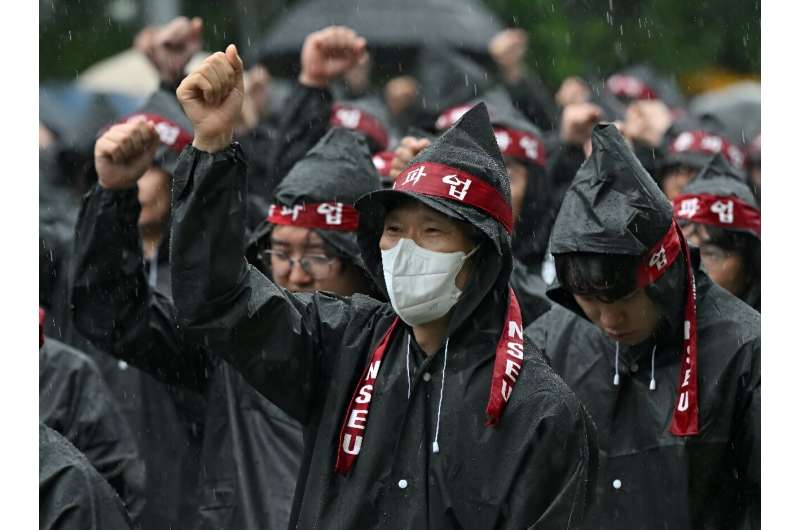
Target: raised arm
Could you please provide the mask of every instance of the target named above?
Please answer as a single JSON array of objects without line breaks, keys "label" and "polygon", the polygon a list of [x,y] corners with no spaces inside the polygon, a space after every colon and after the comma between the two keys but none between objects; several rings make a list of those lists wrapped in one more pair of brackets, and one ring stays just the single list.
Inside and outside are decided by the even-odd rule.
[{"label": "raised arm", "polygon": [[151,123],[142,119],[112,127],[98,139],[95,148],[95,166],[99,182],[84,198],[76,227],[72,268],[72,308],[76,328],[98,348],[139,368],[166,382],[202,392],[208,379],[210,361],[202,351],[182,348],[169,293],[156,293],[148,284],[145,273],[138,223],[141,208],[137,196],[137,182],[151,164],[159,138]]},{"label": "raised arm", "polygon": [[[170,253],[173,291],[179,326],[183,329],[186,341],[222,355],[260,392],[300,421],[307,421],[321,374],[320,356],[338,343],[333,335],[343,329],[348,320],[350,305],[348,301],[319,294],[295,296],[278,287],[245,261],[246,164],[241,149],[231,142],[233,127],[242,103],[242,62],[232,44],[226,51],[214,54],[183,81],[176,93],[195,130],[194,144],[183,152],[175,172],[173,191],[173,221]],[[327,305],[325,313],[336,315],[323,323],[319,317],[319,305]]]}]

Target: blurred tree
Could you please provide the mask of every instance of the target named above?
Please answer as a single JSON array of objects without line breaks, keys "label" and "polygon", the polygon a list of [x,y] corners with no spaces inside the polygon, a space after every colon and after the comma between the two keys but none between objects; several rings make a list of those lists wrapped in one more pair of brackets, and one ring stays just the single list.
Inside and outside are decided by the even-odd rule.
[{"label": "blurred tree", "polygon": [[[508,25],[527,29],[530,35],[529,62],[553,88],[567,75],[577,74],[590,77],[603,77],[622,67],[639,62],[648,62],[664,72],[671,72],[681,77],[710,66],[720,66],[738,73],[751,74],[760,72],[760,0],[702,0],[694,2],[663,0],[484,0]],[[127,48],[146,19],[143,0],[51,0],[40,4],[40,79],[70,79],[96,61]],[[221,49],[226,42],[237,42],[245,54],[279,11],[290,6],[298,0],[181,0],[182,13],[188,16],[202,16],[206,24],[206,49]]]}]

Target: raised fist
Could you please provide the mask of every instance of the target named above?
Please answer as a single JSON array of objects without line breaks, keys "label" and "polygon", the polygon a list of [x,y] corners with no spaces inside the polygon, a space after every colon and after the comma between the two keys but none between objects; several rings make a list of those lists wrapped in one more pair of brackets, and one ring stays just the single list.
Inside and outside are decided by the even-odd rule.
[{"label": "raised fist", "polygon": [[156,68],[161,80],[172,84],[176,83],[191,59],[202,48],[202,36],[203,24],[202,19],[196,17],[191,20],[182,16],[174,19],[162,27],[153,28],[148,38],[142,45],[147,56]]},{"label": "raised fist", "polygon": [[369,60],[366,51],[366,40],[347,27],[339,26],[331,26],[310,34],[306,37],[301,54],[301,72],[299,78],[301,84],[313,87],[324,88],[334,79],[342,75],[349,69],[358,64]]},{"label": "raised fist", "polygon": [[563,108],[570,104],[577,103],[584,103],[589,101],[591,94],[590,90],[584,80],[576,76],[570,76],[563,81],[555,96],[555,100],[558,105]]},{"label": "raised fist", "polygon": [[503,76],[509,81],[513,81],[522,76],[523,70],[523,61],[527,52],[528,42],[527,33],[521,29],[506,29],[493,37],[489,45],[489,52],[493,59],[500,69]]},{"label": "raised fist", "polygon": [[602,109],[597,105],[590,103],[574,103],[566,106],[563,111],[560,130],[560,138],[563,143],[582,146],[587,140],[591,138],[591,132],[593,127],[600,119],[603,113]]},{"label": "raised fist", "polygon": [[96,142],[94,151],[95,163],[99,183],[103,188],[115,190],[129,189],[135,187],[138,180],[152,164],[155,154],[160,142],[159,136],[155,129],[154,124],[143,117],[139,117],[125,123],[115,125],[108,129]]},{"label": "raised fist", "polygon": [[187,116],[193,124],[194,132],[193,147],[211,153],[225,149],[232,141],[234,127],[240,119],[244,95],[243,64],[235,46],[231,43],[224,52],[217,52],[208,57],[201,65],[184,79],[177,90],[177,97]]},{"label": "raised fist", "polygon": [[425,138],[418,138],[410,136],[406,136],[401,141],[400,145],[395,149],[395,153],[390,170],[390,178],[393,180],[406,168],[414,157],[430,145],[430,141]]},{"label": "raised fist", "polygon": [[626,112],[625,121],[625,133],[627,138],[631,140],[637,140],[652,147],[660,146],[666,132],[672,124],[672,117],[669,109],[661,100],[639,100],[630,104]]}]

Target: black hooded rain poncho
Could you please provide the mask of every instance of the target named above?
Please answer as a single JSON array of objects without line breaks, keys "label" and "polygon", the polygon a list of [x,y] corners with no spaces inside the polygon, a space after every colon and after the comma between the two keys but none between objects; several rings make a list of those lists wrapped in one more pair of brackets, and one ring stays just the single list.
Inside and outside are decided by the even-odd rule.
[{"label": "black hooded rain poncho", "polygon": [[81,352],[41,333],[39,356],[39,421],[61,434],[83,453],[93,466],[114,489],[123,501],[134,522],[138,525],[143,523],[142,517],[145,506],[145,467],[130,428],[94,362]]},{"label": "black hooded rain poncho", "polygon": [[[644,288],[663,313],[654,335],[631,348],[617,343],[587,319],[572,295],[557,283],[547,293],[558,305],[525,330],[535,345],[542,349],[556,371],[578,395],[597,424],[601,458],[595,501],[587,516],[593,529],[644,528],[666,529],[759,527],[760,501],[760,315],[755,311],[710,281],[691,256],[696,288],[696,393],[699,413],[697,435],[672,435],[670,422],[678,407],[679,370],[683,370],[685,263],[682,253],[661,278]],[[644,171],[613,124],[594,127],[591,155],[581,168],[567,192],[551,235],[551,250],[554,255],[579,252],[641,256],[659,242],[673,223],[671,205]]]},{"label": "black hooded rain poncho", "polygon": [[[165,388],[177,387],[202,393],[206,402],[202,449],[199,460],[197,511],[179,523],[191,528],[283,529],[287,527],[295,484],[303,450],[301,425],[261,395],[215,352],[204,352],[185,344],[176,325],[173,303],[163,292],[148,287],[142,264],[140,242],[136,227],[139,208],[133,192],[114,193],[98,189],[88,200],[77,233],[81,258],[76,269],[76,307],[80,307],[78,322],[115,356],[166,383]],[[364,140],[358,134],[335,127],[302,159],[295,165],[276,190],[277,207],[336,201],[351,205],[360,196],[379,188],[380,184]],[[363,267],[354,232],[314,229],[342,256]],[[91,319],[93,304],[98,304],[98,279],[92,275],[101,268],[108,277],[102,281],[115,285],[102,300],[109,320]],[[265,221],[255,232],[251,246],[253,264],[257,259],[257,241],[269,235],[270,224]]]},{"label": "black hooded rain poncho", "polygon": [[80,451],[60,434],[39,422],[39,529],[44,530],[124,530],[134,528],[120,498]]},{"label": "black hooded rain poncho", "polygon": [[[498,220],[456,200],[405,192],[436,209],[470,222],[487,239],[477,254],[477,267],[450,319],[449,359],[444,370],[444,354],[422,355],[409,327],[400,322],[391,341],[381,341],[397,318],[390,305],[359,295],[344,299],[324,292],[293,294],[279,288],[244,261],[243,201],[245,162],[236,144],[214,155],[189,148],[182,154],[173,191],[175,210],[172,241],[173,286],[179,324],[192,344],[222,353],[256,389],[304,425],[305,451],[294,502],[291,528],[574,528],[580,523],[593,477],[595,457],[592,424],[581,406],[532,347],[526,345],[522,369],[498,427],[484,426],[497,345],[507,304],[511,258],[509,232]],[[502,196],[510,218],[508,182],[484,107],[480,105],[443,136],[415,162],[441,161],[473,175],[475,187]],[[369,424],[358,459],[345,474],[335,471],[345,413],[368,361],[380,341],[383,358],[370,407]],[[360,255],[380,286],[383,282],[377,241],[382,229],[382,194],[395,191],[377,191],[358,201]],[[436,437],[440,451],[430,450]]]},{"label": "black hooded rain poncho", "polygon": [[760,283],[760,211],[755,197],[750,188],[737,177],[735,171],[721,154],[716,154],[694,179],[684,189],[681,195],[672,200],[676,218],[681,222],[687,222],[703,224],[742,234],[740,241],[748,241],[747,247],[740,247],[736,249],[742,254],[750,250],[749,255],[742,255],[742,262],[747,263],[748,275],[744,290],[738,297],[759,312],[761,294]]}]

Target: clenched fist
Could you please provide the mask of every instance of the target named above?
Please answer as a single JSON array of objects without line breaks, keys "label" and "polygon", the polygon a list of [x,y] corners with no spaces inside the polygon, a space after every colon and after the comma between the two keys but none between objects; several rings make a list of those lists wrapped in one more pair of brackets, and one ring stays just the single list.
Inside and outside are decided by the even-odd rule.
[{"label": "clenched fist", "polygon": [[304,85],[319,88],[325,88],[334,79],[340,76],[354,66],[368,60],[368,55],[366,49],[366,40],[349,28],[341,26],[331,26],[310,34],[305,39],[301,54],[301,72],[299,78],[299,82]]},{"label": "clenched fist", "polygon": [[182,16],[174,19],[164,26],[152,30],[151,37],[145,45],[145,52],[158,71],[161,80],[173,85],[177,82],[193,55],[200,51],[202,44],[202,36],[203,24],[202,19],[196,17],[191,20]]},{"label": "clenched fist", "polygon": [[409,164],[413,158],[423,150],[430,146],[430,141],[425,138],[419,138],[407,136],[402,139],[400,144],[395,150],[395,155],[392,161],[390,172],[391,179],[394,180]]},{"label": "clenched fist", "polygon": [[578,145],[583,145],[591,136],[592,129],[602,116],[603,112],[600,107],[592,103],[573,103],[566,106],[563,111],[560,132],[560,137],[561,141],[567,144]]},{"label": "clenched fist", "polygon": [[115,190],[129,189],[135,187],[138,180],[152,164],[160,139],[152,122],[148,121],[142,116],[125,123],[112,126],[96,141],[94,153],[96,169],[99,183],[103,188]]},{"label": "clenched fist", "polygon": [[488,50],[493,59],[498,66],[502,75],[507,81],[512,82],[516,81],[521,78],[524,72],[524,60],[528,47],[528,37],[526,31],[516,28],[511,29],[507,29],[494,36],[490,42]]},{"label": "clenched fist", "polygon": [[177,97],[185,113],[193,124],[194,134],[193,147],[211,153],[223,150],[232,142],[234,127],[240,118],[244,95],[243,64],[235,46],[231,43],[224,52],[217,52],[210,56],[195,70],[184,79],[177,90]]}]

